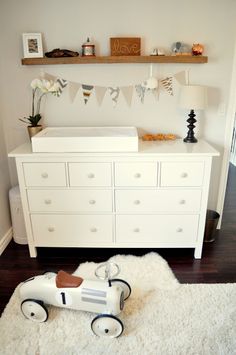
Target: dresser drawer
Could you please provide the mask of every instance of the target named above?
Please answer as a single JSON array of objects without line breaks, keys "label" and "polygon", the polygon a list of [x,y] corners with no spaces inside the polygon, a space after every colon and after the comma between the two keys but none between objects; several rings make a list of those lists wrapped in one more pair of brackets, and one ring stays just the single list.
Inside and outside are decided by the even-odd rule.
[{"label": "dresser drawer", "polygon": [[166,212],[197,212],[200,210],[201,198],[201,190],[199,189],[191,190],[187,189],[183,190],[162,190],[117,190],[115,193],[115,207],[117,212],[128,212],[143,213]]},{"label": "dresser drawer", "polygon": [[198,215],[141,215],[137,216],[133,215],[125,216],[127,215],[118,215],[116,218],[116,243],[126,243],[143,244],[147,246],[148,243],[155,243],[172,244],[174,247],[183,244],[193,244],[197,241],[198,225]]},{"label": "dresser drawer", "polygon": [[34,241],[36,246],[69,246],[73,247],[86,246],[97,246],[112,242],[112,216],[100,215],[99,216],[93,215],[31,215],[31,220],[32,224]]},{"label": "dresser drawer", "polygon": [[112,212],[112,194],[110,190],[27,190],[28,198],[29,208],[31,212]]},{"label": "dresser drawer", "polygon": [[69,172],[69,176],[70,186],[88,186],[86,187],[95,186],[111,186],[111,163],[68,163]]},{"label": "dresser drawer", "polygon": [[64,163],[23,163],[23,168],[26,186],[33,187],[33,186],[44,187],[46,186],[51,187],[61,187],[66,186],[66,172]]},{"label": "dresser drawer", "polygon": [[157,186],[157,163],[140,162],[136,163],[132,162],[128,162],[124,163],[115,163],[115,186]]},{"label": "dresser drawer", "polygon": [[177,187],[186,186],[184,187],[193,186],[201,186],[203,181],[204,169],[204,162],[161,162],[161,172],[160,185],[164,187]]}]

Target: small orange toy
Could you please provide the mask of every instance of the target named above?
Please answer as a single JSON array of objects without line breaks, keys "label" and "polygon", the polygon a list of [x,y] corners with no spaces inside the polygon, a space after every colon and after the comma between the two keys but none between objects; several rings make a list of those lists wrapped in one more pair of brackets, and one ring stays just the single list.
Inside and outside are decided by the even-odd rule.
[{"label": "small orange toy", "polygon": [[198,43],[199,44],[193,44],[192,49],[192,53],[195,57],[196,56],[202,55],[204,50],[204,46],[203,45]]}]

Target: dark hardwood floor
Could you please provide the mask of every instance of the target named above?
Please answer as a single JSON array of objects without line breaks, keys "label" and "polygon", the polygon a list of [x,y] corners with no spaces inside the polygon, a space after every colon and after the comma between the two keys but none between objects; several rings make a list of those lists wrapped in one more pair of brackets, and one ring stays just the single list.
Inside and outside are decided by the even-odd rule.
[{"label": "dark hardwood floor", "polygon": [[[232,164],[230,166],[228,182],[222,226],[221,230],[217,231],[215,241],[211,243],[204,243],[203,254],[201,261],[193,258],[193,249],[154,249],[167,260],[178,280],[182,283],[223,283],[236,282],[236,169]],[[12,241],[4,252],[0,258],[0,315],[16,286],[22,281],[36,274],[39,274],[46,270],[55,270],[64,269],[65,271],[72,272],[77,268],[79,264],[85,261],[92,261],[99,262],[104,261],[111,256],[119,253],[126,254],[143,255],[151,251],[150,249],[87,249],[39,248],[37,258],[30,258],[27,246],[18,245]]]}]

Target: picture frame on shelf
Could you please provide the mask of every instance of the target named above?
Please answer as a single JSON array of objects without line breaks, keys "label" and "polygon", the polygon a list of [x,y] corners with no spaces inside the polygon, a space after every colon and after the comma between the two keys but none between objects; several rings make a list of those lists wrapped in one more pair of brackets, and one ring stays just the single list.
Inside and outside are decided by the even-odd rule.
[{"label": "picture frame on shelf", "polygon": [[23,46],[24,58],[42,58],[43,56],[42,36],[41,33],[24,33],[22,34],[23,40]]}]

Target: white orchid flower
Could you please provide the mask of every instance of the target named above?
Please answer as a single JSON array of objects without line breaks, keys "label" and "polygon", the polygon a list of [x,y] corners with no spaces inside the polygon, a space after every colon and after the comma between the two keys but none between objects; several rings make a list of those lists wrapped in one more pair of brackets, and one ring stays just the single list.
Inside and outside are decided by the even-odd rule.
[{"label": "white orchid flower", "polygon": [[42,83],[40,79],[36,78],[37,79],[33,79],[31,83],[31,85],[32,89],[41,88],[39,87],[43,84]]}]

